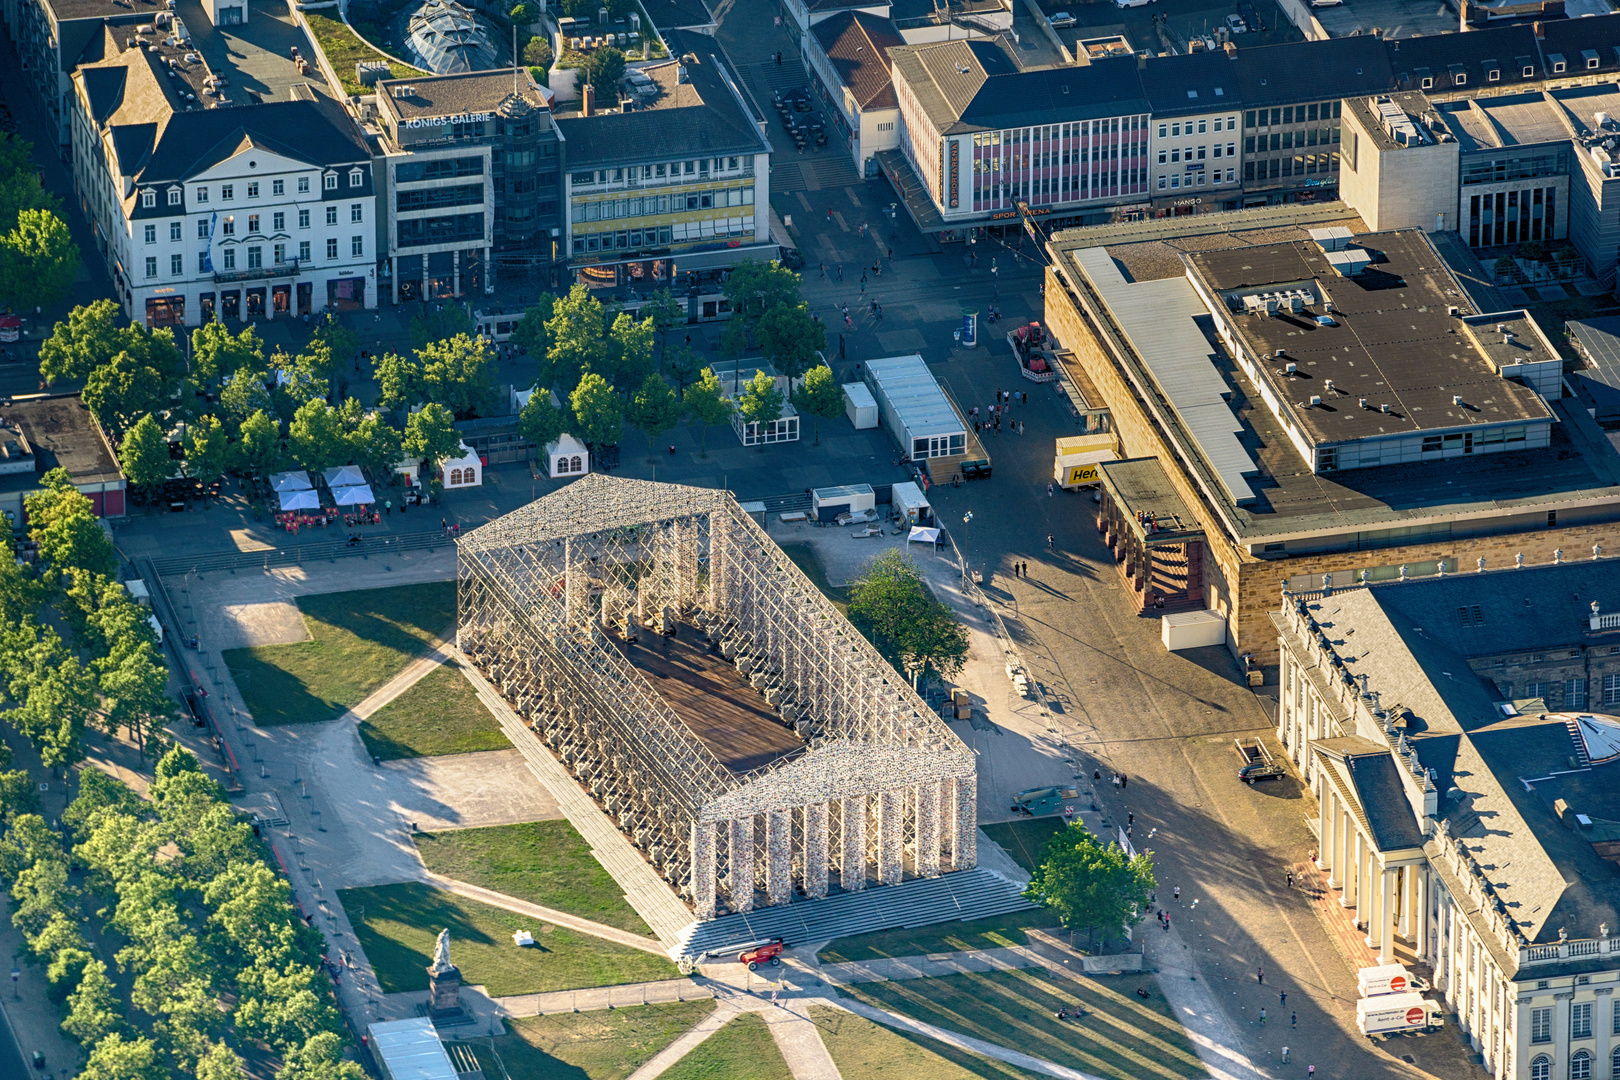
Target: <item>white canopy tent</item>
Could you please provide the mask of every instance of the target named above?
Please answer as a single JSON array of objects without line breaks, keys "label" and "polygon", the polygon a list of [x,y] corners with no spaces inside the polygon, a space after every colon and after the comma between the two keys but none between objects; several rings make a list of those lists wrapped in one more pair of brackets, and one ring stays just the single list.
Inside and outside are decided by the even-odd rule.
[{"label": "white canopy tent", "polygon": [[279,493],[308,490],[314,488],[306,471],[299,470],[273,474],[271,480],[274,490]]},{"label": "white canopy tent", "polygon": [[354,465],[345,465],[340,467],[325,470],[323,475],[327,485],[333,489],[344,487],[362,485],[366,483],[364,475],[360,468]]},{"label": "white canopy tent", "polygon": [[320,499],[316,492],[311,489],[281,492],[279,497],[281,511],[307,510],[320,509]]},{"label": "white canopy tent", "polygon": [[370,504],[376,501],[370,487],[364,484],[332,489],[334,501],[338,506],[352,506]]},{"label": "white canopy tent", "polygon": [[934,527],[912,526],[909,531],[907,538],[907,545],[914,541],[935,544],[939,543],[941,530]]}]

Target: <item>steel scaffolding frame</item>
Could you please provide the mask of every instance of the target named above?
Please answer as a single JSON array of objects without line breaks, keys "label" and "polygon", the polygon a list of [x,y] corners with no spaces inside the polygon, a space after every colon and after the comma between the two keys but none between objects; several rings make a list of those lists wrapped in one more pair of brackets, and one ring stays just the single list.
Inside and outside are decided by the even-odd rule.
[{"label": "steel scaffolding frame", "polygon": [[[975,857],[975,765],[972,753],[725,491],[590,475],[468,534],[458,543],[458,645],[703,919],[716,915],[723,900],[734,911],[826,894],[833,869],[843,890],[972,867]],[[733,773],[695,736],[607,636],[666,630],[677,620],[697,626],[807,744],[808,752],[785,755],[749,773]]]}]

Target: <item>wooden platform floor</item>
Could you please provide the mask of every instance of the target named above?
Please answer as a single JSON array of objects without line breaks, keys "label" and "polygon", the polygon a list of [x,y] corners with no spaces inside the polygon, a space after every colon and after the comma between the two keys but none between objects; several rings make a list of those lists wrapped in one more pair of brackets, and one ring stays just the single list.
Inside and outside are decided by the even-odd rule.
[{"label": "wooden platform floor", "polygon": [[739,774],[749,772],[784,756],[805,750],[805,744],[792,730],[783,725],[776,711],[716,652],[712,654],[698,630],[682,624],[673,638],[643,629],[637,642],[628,643],[613,635],[608,636],[632,664],[646,674],[653,688],[728,770]]}]

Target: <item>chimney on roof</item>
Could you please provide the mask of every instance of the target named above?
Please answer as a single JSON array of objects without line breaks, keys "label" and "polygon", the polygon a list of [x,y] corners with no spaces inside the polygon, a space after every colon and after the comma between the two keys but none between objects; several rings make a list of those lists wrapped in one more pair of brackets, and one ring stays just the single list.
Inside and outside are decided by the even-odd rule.
[{"label": "chimney on roof", "polygon": [[588,83],[583,88],[581,97],[582,103],[582,112],[584,116],[589,117],[594,115],[595,107],[595,91],[593,86]]},{"label": "chimney on roof", "polygon": [[1537,20],[1532,23],[1535,37],[1539,39],[1544,39],[1545,35],[1544,30],[1544,24],[1541,20]]}]

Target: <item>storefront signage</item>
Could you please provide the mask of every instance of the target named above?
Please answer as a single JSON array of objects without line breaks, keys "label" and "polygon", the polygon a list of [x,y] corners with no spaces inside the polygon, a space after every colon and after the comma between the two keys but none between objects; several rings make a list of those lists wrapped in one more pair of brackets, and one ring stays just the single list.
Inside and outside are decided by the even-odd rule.
[{"label": "storefront signage", "polygon": [[427,117],[413,118],[406,122],[406,127],[412,129],[488,122],[492,117],[492,113],[465,113],[439,117]]},{"label": "storefront signage", "polygon": [[[1012,219],[1019,216],[1019,210],[998,211],[991,214],[991,218],[997,220]],[[1051,207],[1041,208],[1032,208],[1025,210],[1026,216],[1035,217],[1050,215],[1052,211]]]},{"label": "storefront signage", "polygon": [[959,168],[960,144],[953,138],[950,142],[949,159],[949,206],[955,208],[959,206],[959,186],[958,182]]},{"label": "storefront signage", "polygon": [[1067,488],[1092,483],[1100,483],[1100,469],[1098,464],[1069,466],[1061,486]]}]

